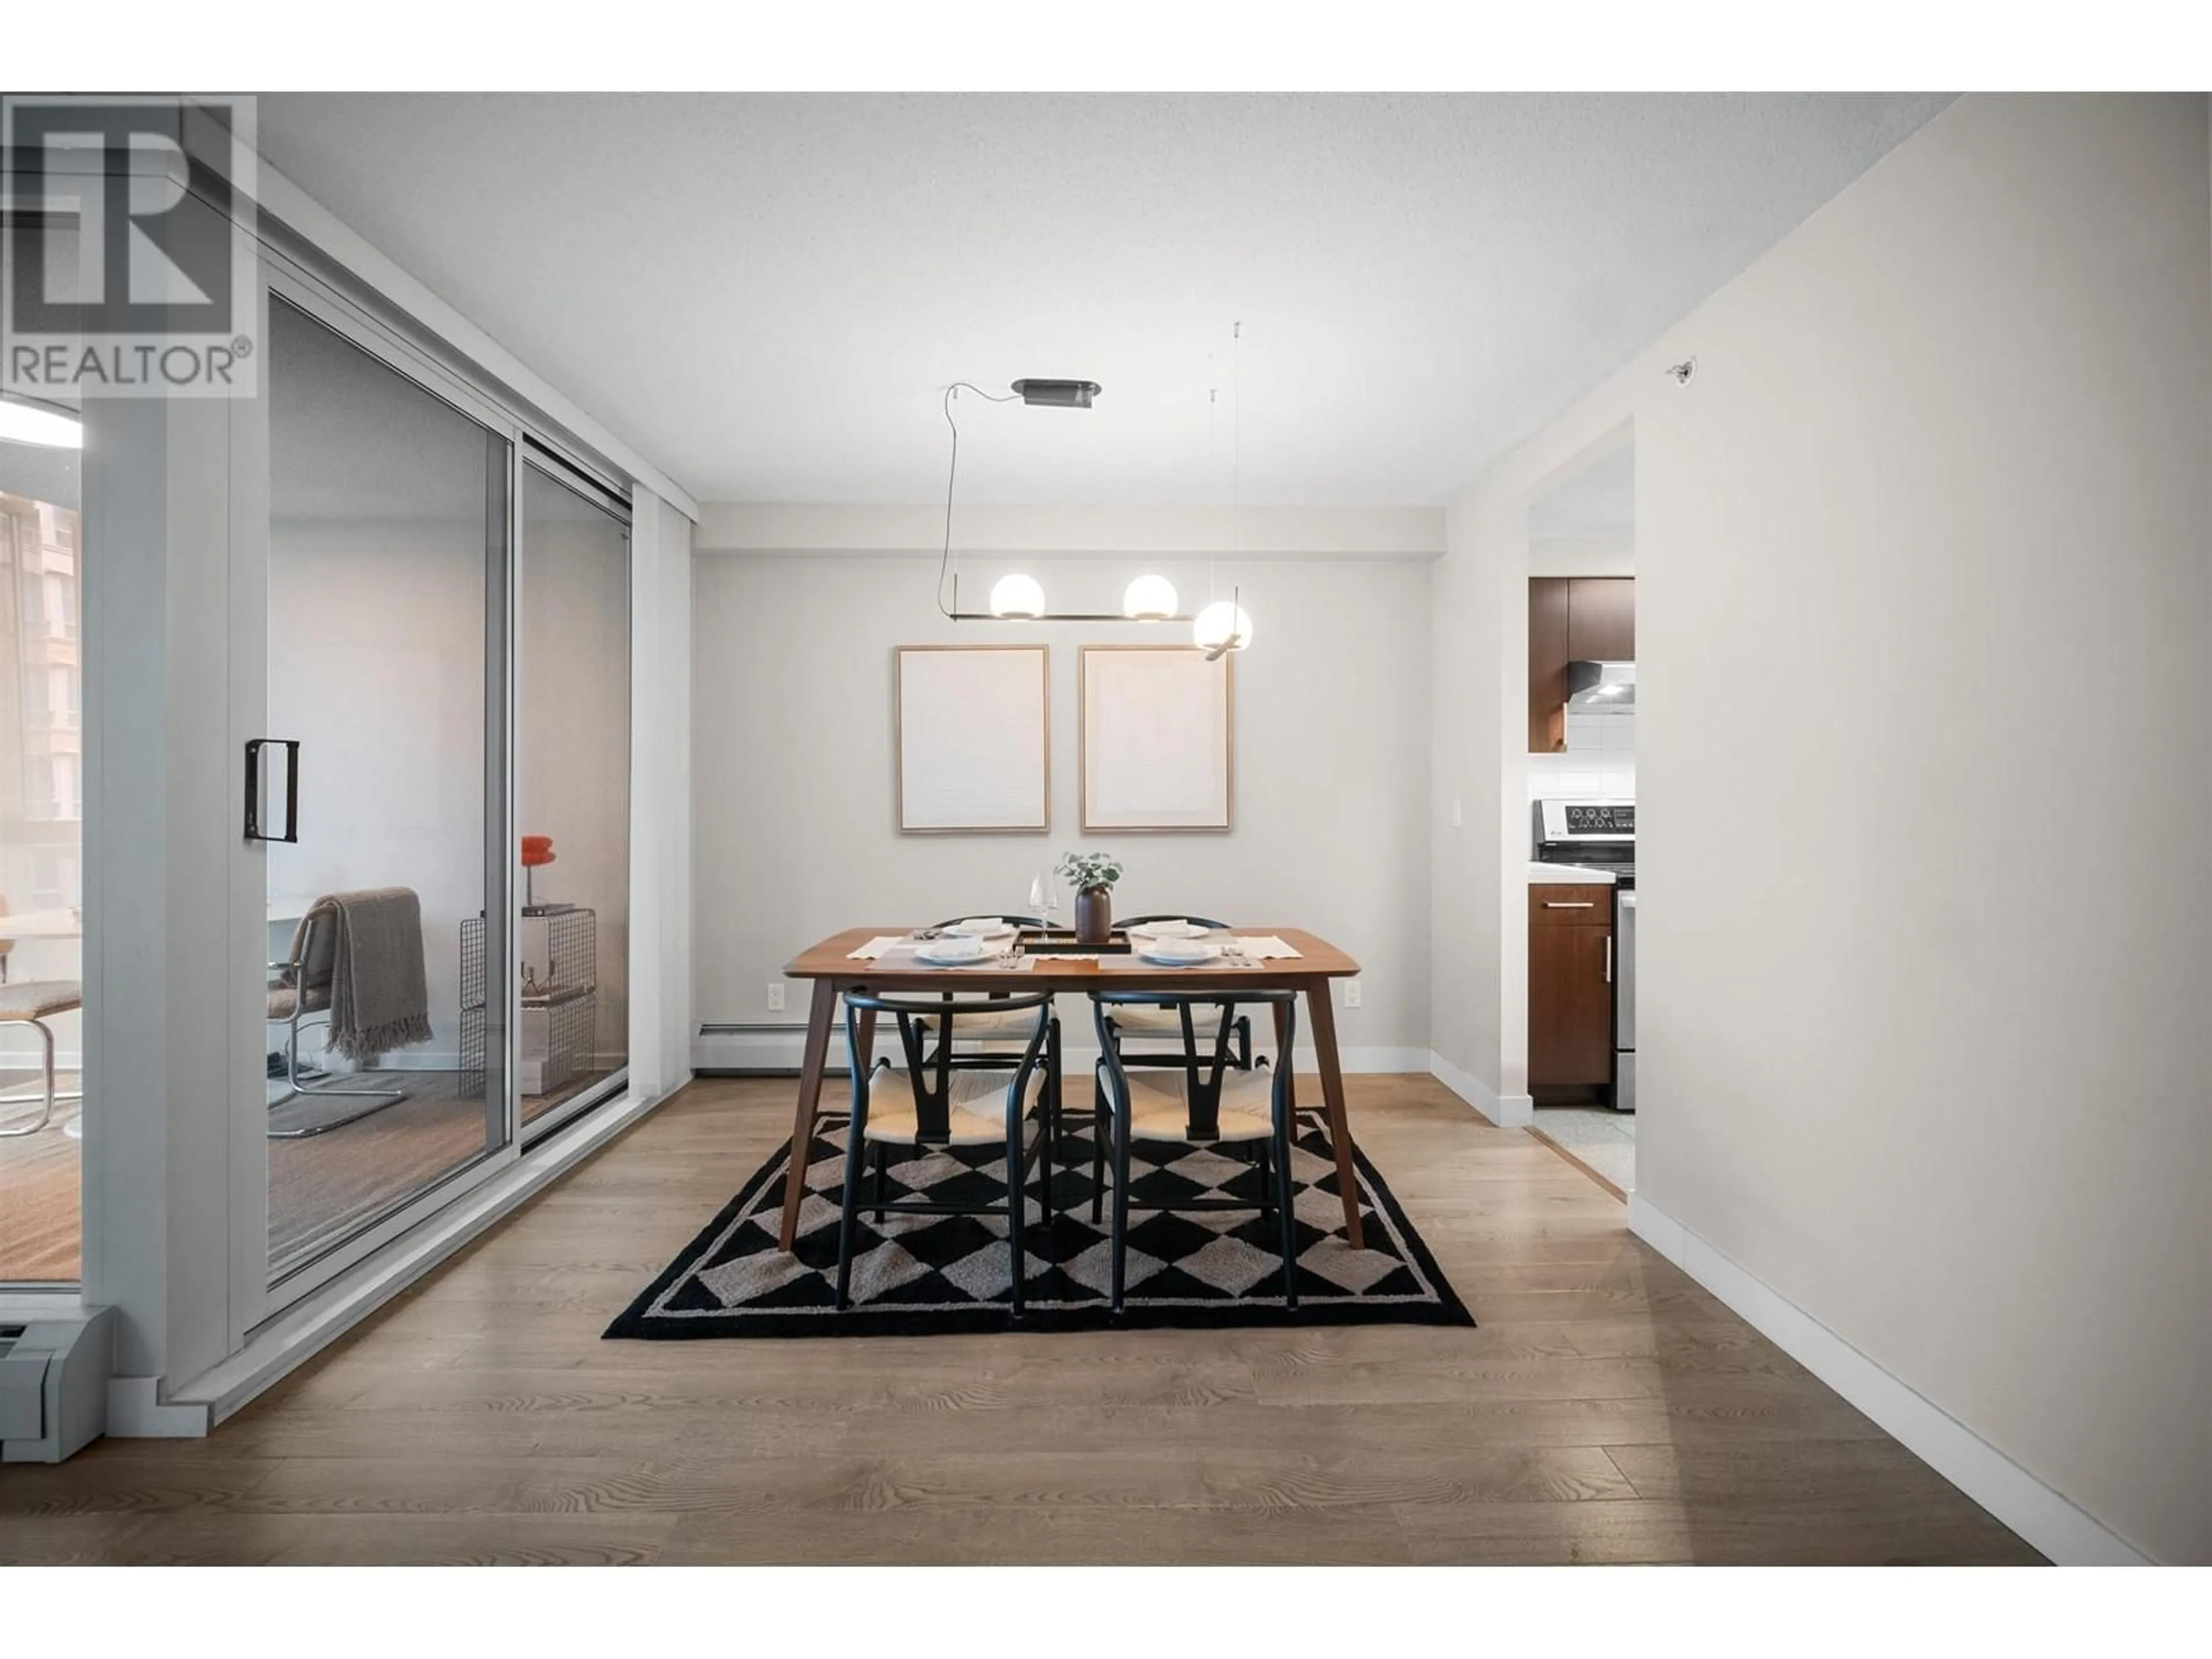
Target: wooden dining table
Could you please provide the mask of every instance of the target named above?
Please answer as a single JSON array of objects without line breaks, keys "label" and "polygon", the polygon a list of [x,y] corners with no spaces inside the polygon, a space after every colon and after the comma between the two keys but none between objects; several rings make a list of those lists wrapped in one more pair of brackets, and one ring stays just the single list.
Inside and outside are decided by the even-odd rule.
[{"label": "wooden dining table", "polygon": [[[811,1138],[839,1002],[846,990],[960,994],[987,992],[1081,994],[1095,991],[1234,992],[1286,989],[1304,993],[1343,1210],[1346,1240],[1355,1249],[1364,1245],[1358,1190],[1328,981],[1358,975],[1360,967],[1348,954],[1310,933],[1292,927],[1239,927],[1228,931],[1235,938],[1277,939],[1297,954],[1249,962],[1249,965],[1156,966],[1131,953],[1077,955],[1021,946],[1018,958],[994,967],[933,968],[902,952],[888,963],[853,955],[879,938],[910,936],[909,927],[854,927],[831,936],[801,953],[786,969],[787,977],[811,981],[812,988],[780,1236],[785,1252],[794,1245],[805,1187],[799,1177]],[[1283,1043],[1288,1005],[1277,1004],[1275,1019],[1278,1066],[1291,1063]],[[864,1051],[872,1051],[874,1015],[864,1011],[859,1016]]]}]

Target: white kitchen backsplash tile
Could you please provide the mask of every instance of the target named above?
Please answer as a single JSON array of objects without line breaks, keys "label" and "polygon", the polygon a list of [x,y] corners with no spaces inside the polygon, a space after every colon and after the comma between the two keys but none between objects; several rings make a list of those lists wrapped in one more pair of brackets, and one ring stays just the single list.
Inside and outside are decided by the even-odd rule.
[{"label": "white kitchen backsplash tile", "polygon": [[1567,750],[1563,753],[1532,755],[1528,757],[1529,798],[1635,799],[1635,710],[1628,709],[1595,711],[1571,710],[1566,720]]}]

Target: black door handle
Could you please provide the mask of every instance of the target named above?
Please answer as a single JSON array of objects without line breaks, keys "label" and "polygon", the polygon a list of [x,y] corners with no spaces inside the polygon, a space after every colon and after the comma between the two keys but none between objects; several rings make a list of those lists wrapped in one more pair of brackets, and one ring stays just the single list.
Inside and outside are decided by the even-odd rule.
[{"label": "black door handle", "polygon": [[[247,840],[296,843],[298,840],[297,797],[298,793],[300,741],[264,738],[249,739],[246,744],[246,789],[244,835]],[[273,833],[262,823],[264,776],[264,750],[273,746],[286,750],[284,794],[284,827],[282,834]]]}]

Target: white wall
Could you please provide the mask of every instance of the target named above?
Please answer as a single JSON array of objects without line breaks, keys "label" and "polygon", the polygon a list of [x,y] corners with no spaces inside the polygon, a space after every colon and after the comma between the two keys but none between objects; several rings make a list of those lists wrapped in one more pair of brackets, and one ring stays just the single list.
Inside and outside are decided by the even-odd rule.
[{"label": "white wall", "polygon": [[[1436,638],[1512,656],[1524,624],[1502,600],[1526,571],[1525,504],[1548,474],[1626,419],[1636,426],[1638,611],[1640,1198],[2122,1540],[2162,1560],[2212,1559],[2212,1212],[2201,1196],[2212,1146],[2204,941],[2212,928],[2212,872],[2187,836],[2212,818],[2212,722],[2199,672],[2212,613],[2212,194],[2203,96],[1969,97],[1958,102],[1452,507]],[[1492,1086],[1511,1081],[1525,1042],[1502,969],[1525,950],[1525,930],[1470,800],[1468,832],[1437,831],[1438,1049]],[[1491,742],[1522,720],[1519,674],[1439,678],[1437,795],[1466,789],[1524,811],[1522,766]],[[1492,1012],[1446,1018],[1446,981],[1501,988]],[[1500,951],[1495,964],[1462,963],[1446,914]],[[1662,366],[1695,352],[1697,378],[1677,387]],[[1790,826],[1786,836],[1744,833],[1756,812]]]},{"label": "white wall", "polygon": [[632,797],[631,898],[640,948],[632,963],[631,1091],[647,1098],[673,1089],[690,1076],[693,1034],[694,936],[692,754],[693,527],[690,519],[642,485],[635,490],[633,508],[632,611],[636,618]]},{"label": "white wall", "polygon": [[1635,573],[1635,548],[1632,535],[1600,536],[1532,536],[1528,544],[1528,574],[1532,577],[1632,577]]},{"label": "white wall", "polygon": [[[1121,914],[1189,908],[1238,923],[1305,926],[1348,949],[1364,966],[1364,1007],[1339,1014],[1347,1063],[1408,1065],[1427,1045],[1426,710],[1428,566],[1425,561],[1251,560],[1219,567],[1220,592],[1238,582],[1255,626],[1255,644],[1237,659],[1234,830],[1224,834],[1088,836],[1079,829],[1075,674],[1080,643],[1187,639],[1182,628],[951,625],[933,607],[934,559],[702,554],[698,562],[696,647],[699,1019],[710,1023],[804,1022],[805,988],[795,986],[785,1015],[766,1012],[766,986],[799,949],[845,926],[930,922],[957,913],[1025,908],[1030,879],[1066,849],[1101,843],[1122,854],[1128,870],[1115,901]],[[894,827],[891,673],[896,644],[983,641],[1050,645],[1053,829],[1045,836],[899,836]],[[1206,564],[1183,559],[1027,561],[1058,604],[1109,609],[1139,568],[1160,568],[1191,604],[1206,593]],[[964,560],[963,593],[1017,565],[1005,557]]]}]

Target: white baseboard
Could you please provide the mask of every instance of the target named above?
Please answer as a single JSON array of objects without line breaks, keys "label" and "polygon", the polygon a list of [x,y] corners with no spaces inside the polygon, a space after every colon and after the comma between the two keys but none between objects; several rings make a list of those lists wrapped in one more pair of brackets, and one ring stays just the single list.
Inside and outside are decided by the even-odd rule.
[{"label": "white baseboard", "polygon": [[[562,1128],[503,1173],[433,1216],[395,1243],[255,1332],[242,1351],[173,1392],[164,1412],[196,1411],[201,1425],[196,1430],[149,1430],[145,1432],[206,1433],[386,1303],[666,1100],[690,1079],[687,1073],[663,1094],[611,1101]],[[118,1426],[112,1393],[110,1435],[138,1432]]]},{"label": "white baseboard", "polygon": [[1823,1325],[1767,1284],[1717,1249],[1638,1192],[1629,1195],[1629,1228],[2037,1550],[2058,1565],[2148,1565],[2149,1558]]},{"label": "white baseboard", "polygon": [[1426,1066],[1410,1069],[1425,1069],[1492,1124],[1501,1127],[1523,1127],[1534,1122],[1533,1097],[1526,1094],[1499,1095],[1473,1075],[1431,1050],[1425,1054]]},{"label": "white baseboard", "polygon": [[118,1437],[196,1438],[205,1437],[210,1426],[209,1408],[205,1403],[162,1402],[159,1397],[159,1378],[149,1376],[118,1376],[108,1379],[106,1435]]},{"label": "white baseboard", "polygon": [[[703,1028],[696,1034],[691,1049],[694,1068],[702,1072],[798,1072],[803,1058],[805,1028],[795,1024]],[[1340,1066],[1346,1073],[1427,1073],[1431,1057],[1427,1049],[1411,1047],[1366,1046],[1340,1048]],[[1062,1063],[1066,1075],[1086,1075],[1097,1060],[1096,1045],[1063,1042]],[[830,1068],[841,1076],[847,1069],[847,1043],[842,1025],[834,1034],[830,1059]],[[878,1030],[875,1057],[897,1062],[900,1049],[895,1031]],[[1293,1050],[1298,1072],[1310,1073],[1316,1070],[1315,1054],[1309,1047]],[[1264,1036],[1255,1032],[1256,1051],[1267,1054],[1273,1046]]]}]

